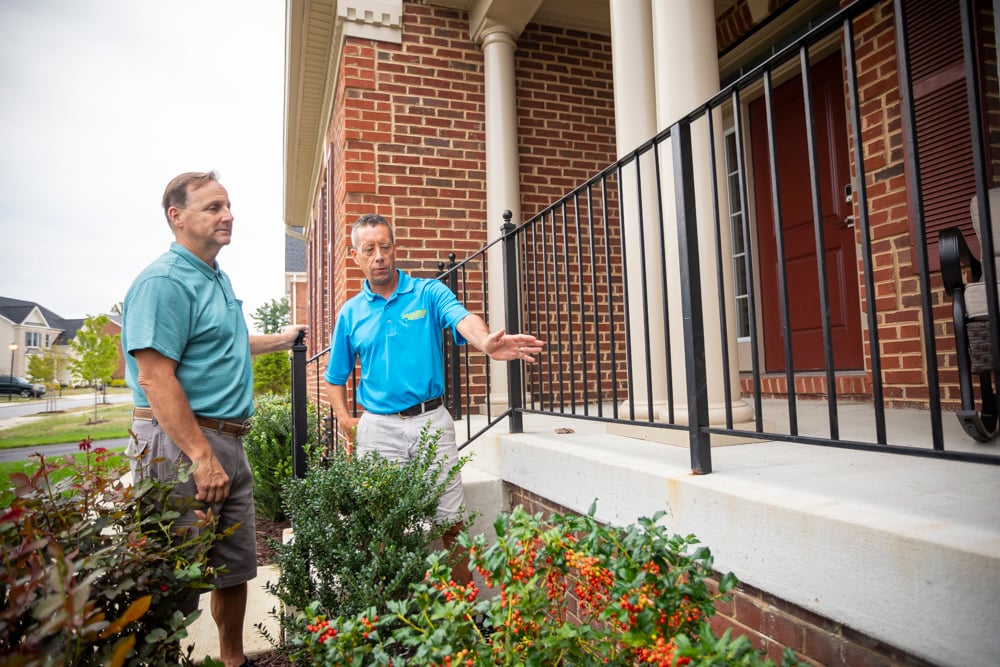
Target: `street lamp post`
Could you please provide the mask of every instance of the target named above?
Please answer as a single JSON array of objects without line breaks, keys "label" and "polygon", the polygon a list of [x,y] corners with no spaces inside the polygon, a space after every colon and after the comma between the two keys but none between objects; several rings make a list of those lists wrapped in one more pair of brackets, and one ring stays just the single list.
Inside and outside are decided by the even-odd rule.
[{"label": "street lamp post", "polygon": [[[17,343],[12,343],[8,345],[8,347],[11,353],[10,369],[10,373],[12,380],[14,375],[14,354],[18,347]],[[8,395],[8,402],[12,402],[13,391],[13,387],[11,391]]]}]

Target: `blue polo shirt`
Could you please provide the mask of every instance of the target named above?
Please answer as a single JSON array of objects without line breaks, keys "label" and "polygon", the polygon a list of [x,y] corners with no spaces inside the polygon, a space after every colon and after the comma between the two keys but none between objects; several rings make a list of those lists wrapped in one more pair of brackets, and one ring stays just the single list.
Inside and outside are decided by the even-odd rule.
[{"label": "blue polo shirt", "polygon": [[253,414],[253,383],[249,336],[242,309],[242,302],[236,298],[228,276],[216,266],[210,267],[181,244],[172,243],[169,250],[152,263],[135,279],[124,300],[121,344],[126,353],[126,381],[132,390],[135,407],[148,407],[149,403],[137,381],[138,369],[134,354],[137,350],[152,349],[177,362],[176,374],[195,415],[218,419],[243,419]]},{"label": "blue polo shirt", "polygon": [[331,351],[325,378],[332,385],[346,385],[359,357],[362,366],[357,400],[366,410],[379,414],[396,413],[424,401],[441,396],[444,392],[443,329],[452,329],[454,338],[460,346],[466,342],[454,327],[470,313],[443,283],[434,279],[413,278],[398,269],[399,281],[396,291],[387,299],[372,292],[366,279],[362,291],[346,302],[339,312],[331,342]]}]

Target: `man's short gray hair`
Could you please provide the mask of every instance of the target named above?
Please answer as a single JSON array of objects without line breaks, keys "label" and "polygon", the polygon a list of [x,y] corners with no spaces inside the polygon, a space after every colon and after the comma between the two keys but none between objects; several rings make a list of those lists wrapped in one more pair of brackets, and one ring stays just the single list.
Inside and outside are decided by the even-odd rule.
[{"label": "man's short gray hair", "polygon": [[351,237],[353,247],[357,250],[358,242],[358,230],[362,227],[366,226],[373,227],[384,225],[388,228],[390,235],[390,239],[394,244],[394,232],[392,227],[388,220],[378,214],[373,213],[364,215],[358,218],[353,225]]}]

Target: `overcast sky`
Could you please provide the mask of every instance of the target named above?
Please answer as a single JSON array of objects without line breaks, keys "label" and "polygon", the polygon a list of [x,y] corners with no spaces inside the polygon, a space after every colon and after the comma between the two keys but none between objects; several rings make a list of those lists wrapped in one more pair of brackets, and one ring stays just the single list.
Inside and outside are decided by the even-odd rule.
[{"label": "overcast sky", "polygon": [[229,192],[235,217],[233,241],[217,258],[221,268],[229,274],[248,319],[258,306],[283,296],[282,146],[283,126],[284,1],[276,0],[0,0],[0,296],[35,301],[67,319],[108,312],[121,299],[135,275],[166,249],[173,238],[159,205],[165,184],[179,172],[215,169]]}]

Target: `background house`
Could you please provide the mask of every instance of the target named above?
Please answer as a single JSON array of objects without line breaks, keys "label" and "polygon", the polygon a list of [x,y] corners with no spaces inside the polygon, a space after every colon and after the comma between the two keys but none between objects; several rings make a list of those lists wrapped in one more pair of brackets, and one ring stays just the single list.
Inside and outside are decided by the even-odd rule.
[{"label": "background house", "polygon": [[[602,293],[616,297],[588,343],[628,379],[580,375],[633,411],[632,422],[684,424],[687,402],[681,307],[685,284],[696,279],[705,297],[705,368],[710,426],[721,431],[759,420],[761,398],[810,398],[820,413],[839,399],[865,405],[876,392],[908,422],[933,421],[959,403],[950,303],[935,272],[937,230],[956,224],[971,232],[970,198],[1000,183],[995,2],[776,0],[428,0],[288,0],[286,74],[285,224],[305,237],[310,355],[326,348],[338,308],[360,288],[361,273],[348,258],[350,224],[362,213],[379,212],[395,222],[403,269],[432,277],[453,253],[460,262],[500,236],[503,210],[511,211],[526,256],[554,264],[518,288],[544,314],[533,321],[561,356],[528,385],[542,404],[569,404],[581,392],[570,383],[553,384],[581,354],[581,327],[559,328],[558,320]],[[550,422],[539,431],[477,439],[475,467],[499,484],[498,502],[582,512],[599,496],[599,518],[620,523],[665,508],[678,530],[701,536],[746,585],[724,617],[774,654],[787,645],[818,664],[991,664],[1000,644],[983,619],[1000,589],[1000,507],[993,465],[891,456],[883,439],[866,452],[760,442],[712,450],[726,472],[693,476],[687,451],[661,446],[655,429],[553,436]],[[693,186],[701,253],[701,275],[684,274],[675,203],[671,150],[681,141],[654,142],[692,120]],[[498,328],[506,316],[499,248],[475,260],[466,302]],[[472,358],[463,381],[479,411],[506,404],[507,366]],[[593,266],[570,251],[591,237],[608,258]],[[969,442],[952,429],[943,433],[946,449]],[[919,437],[903,427],[893,437],[908,443]],[[826,444],[842,441],[832,418]],[[561,276],[581,290],[578,298],[556,279]],[[596,188],[575,190],[600,173]],[[638,266],[657,279],[640,282]]]},{"label": "background house", "polygon": [[[69,343],[84,324],[85,318],[64,318],[41,305],[34,302],[0,296],[0,341],[6,341],[6,345],[16,344],[18,348],[13,351],[13,365],[9,374],[27,377],[28,356],[51,351],[59,358],[57,380],[62,385],[72,385],[76,380],[71,377],[67,361],[73,355]],[[116,315],[109,315],[110,321],[101,332],[106,335],[121,334],[121,321]],[[124,380],[124,359],[119,349],[119,365],[111,379]],[[5,369],[11,365],[11,356],[4,356],[6,362]]]}]

